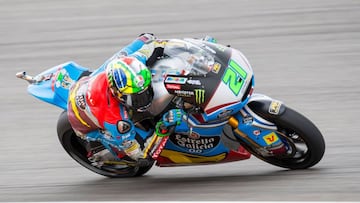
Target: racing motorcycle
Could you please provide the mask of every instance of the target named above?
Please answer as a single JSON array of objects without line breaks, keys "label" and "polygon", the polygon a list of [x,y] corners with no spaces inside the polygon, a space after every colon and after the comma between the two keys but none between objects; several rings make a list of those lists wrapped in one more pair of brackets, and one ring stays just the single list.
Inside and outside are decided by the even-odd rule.
[{"label": "racing motorcycle", "polygon": [[[33,77],[28,75],[24,72],[18,72],[16,76],[29,82],[28,90],[30,94],[43,101],[59,107],[65,110],[60,114],[57,124],[57,132],[60,142],[67,153],[80,164],[90,170],[99,174],[110,177],[129,177],[140,176],[149,171],[154,164],[161,167],[224,163],[248,159],[253,155],[258,158],[273,165],[290,169],[303,169],[311,167],[318,163],[322,158],[325,150],[325,144],[322,134],[314,124],[308,119],[282,102],[262,94],[254,93],[254,76],[252,68],[245,56],[239,51],[229,46],[195,39],[174,39],[168,41],[164,51],[165,57],[157,62],[151,69],[153,75],[152,84],[154,91],[154,99],[148,111],[140,113],[133,111],[132,116],[133,124],[126,123],[128,130],[122,134],[116,135],[105,135],[94,140],[82,139],[75,134],[68,120],[67,113],[67,107],[69,88],[83,76],[91,76],[94,72],[71,61],[51,68]],[[156,122],[160,120],[165,112],[173,108],[182,109],[185,113],[182,117],[181,122],[166,139],[162,139],[158,149],[153,153],[152,160],[145,164],[132,159],[124,154],[118,142],[119,136],[125,136],[129,134],[136,134],[144,139],[153,133]],[[110,161],[99,164],[92,158],[93,154],[105,149],[117,156],[116,161]]]}]

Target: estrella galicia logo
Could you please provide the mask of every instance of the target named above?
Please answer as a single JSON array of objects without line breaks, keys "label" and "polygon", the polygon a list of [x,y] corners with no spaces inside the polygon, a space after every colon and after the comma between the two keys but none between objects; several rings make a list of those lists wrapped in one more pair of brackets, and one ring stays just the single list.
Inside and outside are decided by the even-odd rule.
[{"label": "estrella galicia logo", "polygon": [[220,142],[220,137],[218,136],[201,136],[198,134],[193,132],[192,135],[185,134],[179,133],[169,137],[172,143],[181,148],[191,153],[202,153],[209,152],[215,148]]},{"label": "estrella galicia logo", "polygon": [[194,90],[195,94],[195,101],[197,104],[201,104],[205,102],[205,90],[203,89],[196,89]]}]

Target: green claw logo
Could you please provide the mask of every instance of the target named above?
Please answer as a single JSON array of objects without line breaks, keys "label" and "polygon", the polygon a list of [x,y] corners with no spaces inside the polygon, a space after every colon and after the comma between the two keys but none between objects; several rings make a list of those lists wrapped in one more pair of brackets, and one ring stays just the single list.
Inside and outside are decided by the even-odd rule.
[{"label": "green claw logo", "polygon": [[204,103],[205,99],[205,90],[203,89],[196,89],[194,90],[195,92],[195,101],[197,104],[201,104]]}]

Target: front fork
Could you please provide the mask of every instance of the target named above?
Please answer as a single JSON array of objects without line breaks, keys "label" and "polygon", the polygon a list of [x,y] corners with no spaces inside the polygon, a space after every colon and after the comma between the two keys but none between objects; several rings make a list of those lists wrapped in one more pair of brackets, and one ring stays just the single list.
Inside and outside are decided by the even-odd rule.
[{"label": "front fork", "polygon": [[270,116],[277,117],[268,112],[280,114],[285,109],[281,102],[273,100],[270,98],[263,95],[255,95],[244,108],[234,115],[229,118],[229,124],[232,128],[235,135],[239,142],[246,145],[251,150],[256,152],[264,156],[269,156],[280,155],[286,153],[288,146],[287,142],[284,135],[279,132],[277,126],[273,122],[269,121],[272,117]]}]

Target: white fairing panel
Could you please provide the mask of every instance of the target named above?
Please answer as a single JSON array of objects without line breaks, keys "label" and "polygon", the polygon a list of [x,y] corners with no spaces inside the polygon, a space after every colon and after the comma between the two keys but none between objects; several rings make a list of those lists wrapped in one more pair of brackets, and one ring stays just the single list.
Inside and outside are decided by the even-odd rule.
[{"label": "white fairing panel", "polygon": [[[232,54],[231,59],[229,62],[228,67],[220,67],[223,68],[227,68],[232,70],[226,70],[218,87],[205,109],[206,114],[210,114],[220,108],[224,107],[224,104],[230,105],[241,100],[250,82],[253,75],[252,69],[248,61],[242,53],[232,48]],[[238,86],[240,80],[244,80],[241,89],[238,91],[234,91],[234,86]]]}]

